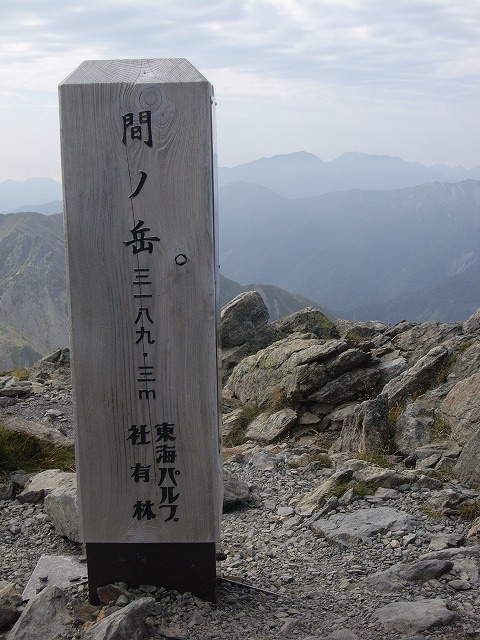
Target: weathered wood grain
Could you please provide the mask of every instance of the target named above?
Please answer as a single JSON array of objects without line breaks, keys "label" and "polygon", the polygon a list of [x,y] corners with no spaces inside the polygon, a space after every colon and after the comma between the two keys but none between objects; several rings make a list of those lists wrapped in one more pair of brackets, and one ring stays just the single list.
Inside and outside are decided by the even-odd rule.
[{"label": "weathered wood grain", "polygon": [[[138,61],[91,61],[84,63],[60,85],[61,134],[74,390],[76,405],[76,441],[82,535],[85,542],[210,542],[218,540],[222,493],[219,430],[217,356],[217,272],[212,118],[213,88],[186,60],[142,60]],[[123,144],[125,114],[151,111],[152,147],[145,144],[149,126],[141,123],[142,140],[132,139],[130,126]],[[148,445],[128,440],[133,425],[146,425]],[[172,440],[157,442],[155,425],[173,425]],[[172,463],[158,462],[156,447],[166,445],[176,456]],[[134,517],[136,503],[144,507],[150,500],[155,517]],[[152,250],[133,251],[142,247],[133,229],[143,220],[145,248],[151,242]],[[149,467],[149,481],[132,477],[137,464]],[[147,386],[153,393],[138,395]],[[147,175],[141,187],[142,171]]]}]

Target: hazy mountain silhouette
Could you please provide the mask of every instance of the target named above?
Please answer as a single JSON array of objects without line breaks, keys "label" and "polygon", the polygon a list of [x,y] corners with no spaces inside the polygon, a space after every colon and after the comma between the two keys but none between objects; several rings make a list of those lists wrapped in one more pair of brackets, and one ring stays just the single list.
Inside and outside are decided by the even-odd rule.
[{"label": "hazy mountain silhouette", "polygon": [[426,166],[419,163],[408,162],[396,157],[385,155],[371,155],[353,152],[345,153],[336,159],[325,163],[312,153],[300,152],[264,158],[230,168],[219,168],[219,185],[224,186],[232,182],[241,181],[267,187],[286,197],[298,198],[351,189],[373,190],[397,189],[434,181],[455,182],[467,179],[480,179],[480,165],[470,170],[460,167],[452,168],[442,165]]},{"label": "hazy mountain silhouette", "polygon": [[[222,188],[220,194],[220,254],[223,273],[237,281],[246,282],[261,280],[319,301],[340,316],[367,305],[384,305],[401,296],[409,295],[438,284],[449,277],[467,272],[480,266],[480,181],[467,180],[459,183],[434,183],[392,191],[366,191],[354,190],[301,199],[287,199],[263,187],[242,183],[229,184]],[[462,286],[453,284],[458,296],[462,294]],[[470,312],[479,306],[479,300],[473,306]],[[380,310],[376,318],[383,319]],[[407,319],[416,320],[417,314]]]},{"label": "hazy mountain silhouette", "polygon": [[[11,213],[21,208],[36,211],[34,203],[40,205],[57,200],[62,200],[62,189],[60,183],[48,178],[40,178],[31,178],[24,181],[6,180],[0,183],[0,212],[5,213]],[[60,212],[57,209],[56,213]]]}]

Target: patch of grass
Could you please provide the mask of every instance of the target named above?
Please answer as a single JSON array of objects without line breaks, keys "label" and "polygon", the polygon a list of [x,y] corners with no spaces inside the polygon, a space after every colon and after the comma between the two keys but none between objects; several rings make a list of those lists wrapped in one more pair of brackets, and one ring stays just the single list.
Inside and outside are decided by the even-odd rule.
[{"label": "patch of grass", "polygon": [[243,444],[245,440],[245,435],[249,425],[260,414],[264,412],[264,410],[256,405],[245,405],[242,409],[242,413],[239,417],[234,428],[228,437],[224,438],[224,447],[234,447]]},{"label": "patch of grass", "polygon": [[459,516],[464,519],[471,522],[480,516],[480,501],[476,501],[474,502],[466,502],[460,505],[456,510]]},{"label": "patch of grass", "polygon": [[334,464],[333,460],[326,454],[312,454],[309,458],[308,464],[309,463],[318,462],[322,464],[322,466],[328,468],[332,468]]},{"label": "patch of grass", "polygon": [[345,338],[350,341],[355,342],[360,342],[365,341],[368,339],[354,331],[350,331],[346,334]]},{"label": "patch of grass", "polygon": [[421,505],[420,506],[420,511],[425,515],[433,519],[437,520],[441,519],[442,515],[440,511],[434,507],[431,503],[426,502]]},{"label": "patch of grass", "polygon": [[27,369],[23,368],[18,368],[20,369],[9,370],[11,371],[4,372],[0,375],[8,376],[12,376],[17,378],[21,381],[25,381],[29,379],[29,372]]},{"label": "patch of grass", "polygon": [[449,356],[441,366],[424,379],[423,383],[416,389],[412,395],[412,400],[415,401],[421,396],[427,392],[445,383],[450,372],[450,369],[456,358],[455,354]]},{"label": "patch of grass", "polygon": [[337,498],[341,498],[349,489],[353,489],[354,493],[359,496],[364,497],[368,495],[372,495],[376,491],[377,487],[375,484],[361,481],[354,482],[349,482],[341,483],[332,488],[327,496],[334,496]]},{"label": "patch of grass", "polygon": [[0,477],[6,477],[12,472],[19,469],[32,473],[54,468],[66,471],[74,471],[75,465],[74,447],[56,447],[30,434],[11,431],[0,427]]},{"label": "patch of grass", "polygon": [[387,419],[388,423],[391,427],[395,426],[398,418],[402,414],[406,407],[406,403],[407,402],[403,401],[390,408],[388,414]]},{"label": "patch of grass", "polygon": [[286,396],[285,390],[279,389],[271,398],[265,406],[264,411],[269,414],[272,414],[283,409],[288,408],[290,406]]},{"label": "patch of grass", "polygon": [[393,468],[394,466],[390,461],[387,453],[373,453],[368,452],[364,453],[358,453],[353,456],[353,458],[364,461],[370,464],[373,464],[379,467],[384,468]]},{"label": "patch of grass", "polygon": [[439,441],[449,439],[451,435],[451,426],[446,420],[436,417],[431,429],[431,441]]},{"label": "patch of grass", "polygon": [[465,343],[460,347],[459,348],[456,353],[457,356],[462,354],[474,344],[479,341],[477,340],[474,339],[470,340]]}]

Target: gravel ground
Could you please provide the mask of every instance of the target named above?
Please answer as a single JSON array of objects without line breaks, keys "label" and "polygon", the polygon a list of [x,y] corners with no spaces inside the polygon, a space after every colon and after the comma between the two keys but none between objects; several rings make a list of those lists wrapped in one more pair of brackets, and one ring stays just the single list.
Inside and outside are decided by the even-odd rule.
[{"label": "gravel ground", "polygon": [[[410,562],[429,552],[431,538],[439,534],[454,534],[464,537],[470,525],[457,517],[434,519],[424,514],[421,508],[430,492],[412,485],[386,504],[416,516],[413,541],[407,545],[392,546],[392,535],[376,536],[369,545],[359,544],[347,549],[329,544],[310,529],[308,519],[295,516],[293,506],[298,499],[316,487],[328,472],[317,464],[296,468],[292,464],[311,452],[311,448],[288,444],[278,448],[254,449],[230,457],[224,465],[252,488],[251,504],[225,514],[223,520],[222,549],[228,556],[221,564],[222,579],[219,583],[217,604],[204,603],[188,594],[182,595],[155,588],[132,591],[135,597],[153,595],[158,602],[150,619],[151,638],[174,637],[190,640],[224,639],[229,640],[273,639],[287,637],[310,640],[330,637],[339,640],[371,640],[408,638],[408,634],[386,632],[375,616],[382,605],[401,600],[444,598],[456,615],[450,625],[419,634],[417,638],[438,638],[452,640],[480,637],[480,595],[477,582],[467,591],[456,591],[448,584],[452,579],[462,577],[454,570],[438,579],[421,584],[412,582],[394,593],[376,593],[366,581],[367,576],[401,561]],[[81,555],[81,548],[58,535],[41,505],[20,504],[16,500],[0,501],[0,579],[24,587],[41,555]],[[2,420],[20,419],[48,423],[72,437],[72,408],[68,385],[60,381],[52,381],[39,394],[0,411]],[[345,512],[377,505],[373,498],[365,498],[338,509]],[[71,588],[85,599],[86,588],[78,586]],[[45,413],[52,408],[59,414],[51,420]],[[80,624],[70,634],[80,638]],[[7,636],[4,628],[0,633],[0,640]]]},{"label": "gravel ground", "polygon": [[[155,589],[134,591],[136,597],[148,594],[158,598],[151,620],[152,638],[160,637],[159,632],[190,640],[223,639],[240,640],[290,637],[302,640],[324,638],[336,631],[338,638],[366,640],[409,637],[395,632],[386,633],[374,615],[378,608],[390,602],[439,597],[444,598],[457,617],[446,627],[423,633],[422,638],[442,638],[456,640],[480,636],[480,617],[476,614],[480,600],[478,589],[456,592],[448,584],[456,574],[448,573],[444,577],[422,584],[410,583],[398,593],[376,594],[365,582],[366,576],[402,560],[414,561],[428,551],[431,537],[440,533],[455,533],[465,535],[468,525],[457,518],[434,520],[422,514],[419,507],[428,495],[428,490],[409,490],[387,503],[418,517],[415,541],[406,548],[391,548],[391,536],[377,536],[370,546],[358,545],[348,549],[332,546],[309,530],[307,519],[290,514],[292,502],[318,484],[322,471],[290,468],[284,451],[273,455],[261,452],[252,457],[238,455],[226,462],[226,467],[251,485],[253,498],[250,505],[224,515],[222,548],[228,555],[223,564],[217,605],[205,603],[189,595],[180,595]],[[19,504],[15,501],[3,501],[0,505],[2,516],[0,524],[1,579],[25,585],[41,554],[65,555],[82,553],[79,547],[58,536],[40,505]],[[343,508],[347,511],[373,505],[365,499]],[[263,469],[274,461],[275,469]],[[237,579],[250,587],[236,584]],[[86,590],[76,587],[83,596]]]}]

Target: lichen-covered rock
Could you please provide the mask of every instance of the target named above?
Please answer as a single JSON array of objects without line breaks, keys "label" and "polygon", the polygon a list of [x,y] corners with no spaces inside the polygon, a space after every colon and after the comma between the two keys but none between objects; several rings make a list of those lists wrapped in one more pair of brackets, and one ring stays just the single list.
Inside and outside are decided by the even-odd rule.
[{"label": "lichen-covered rock", "polygon": [[308,397],[308,401],[320,402],[330,404],[339,404],[354,400],[361,400],[375,394],[375,389],[380,378],[380,372],[374,368],[363,368],[348,371],[327,383]]},{"label": "lichen-covered rock", "polygon": [[277,332],[280,337],[286,337],[294,333],[310,333],[319,338],[331,339],[340,337],[336,324],[332,322],[318,309],[309,307],[279,319],[272,323]]},{"label": "lichen-covered rock", "polygon": [[38,503],[43,501],[46,495],[61,485],[66,480],[70,480],[75,474],[64,472],[58,469],[51,469],[34,475],[33,475],[23,491],[17,496],[17,500],[22,503],[28,502],[31,503]]},{"label": "lichen-covered rock", "polygon": [[381,392],[388,395],[390,406],[394,406],[404,400],[415,395],[419,395],[428,389],[438,384],[437,377],[442,366],[446,364],[449,354],[448,350],[442,346],[437,346],[432,349],[424,356],[419,359],[414,365],[385,385]]},{"label": "lichen-covered rock", "polygon": [[345,340],[333,340],[325,341],[306,335],[294,334],[289,337],[276,342],[255,354],[245,358],[232,372],[225,389],[245,404],[264,405],[283,394],[287,399],[304,396],[326,383],[329,379],[324,363],[348,348]]},{"label": "lichen-covered rock", "polygon": [[392,340],[393,347],[399,349],[406,358],[411,367],[421,358],[428,354],[433,348],[440,346],[448,340],[462,334],[463,330],[461,323],[448,323],[442,324],[435,322],[428,322],[417,325],[411,326],[411,328],[396,335]]},{"label": "lichen-covered rock", "polygon": [[263,327],[268,323],[269,313],[261,295],[256,291],[249,291],[239,295],[222,308],[221,313],[221,336],[223,348],[234,347],[242,345],[248,341],[256,338],[256,334],[259,328]]},{"label": "lichen-covered rock", "polygon": [[274,326],[268,323],[269,313],[261,295],[256,291],[251,291],[240,294],[221,309],[221,330],[223,381],[225,382],[234,367],[244,358],[259,351],[278,339],[279,335]]}]

